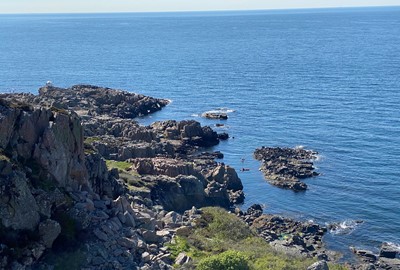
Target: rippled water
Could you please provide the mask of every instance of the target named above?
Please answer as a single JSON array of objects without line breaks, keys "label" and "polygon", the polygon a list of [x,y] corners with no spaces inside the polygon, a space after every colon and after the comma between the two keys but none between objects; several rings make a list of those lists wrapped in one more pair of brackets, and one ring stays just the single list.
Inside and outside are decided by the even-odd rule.
[{"label": "rippled water", "polygon": [[[87,83],[130,90],[158,97],[172,99],[173,103],[161,112],[141,120],[144,124],[154,120],[195,118],[205,124],[214,125],[215,121],[201,119],[197,115],[205,111],[223,107],[233,110],[221,131],[226,130],[235,138],[220,144],[217,148],[225,153],[225,162],[237,168],[250,168],[250,172],[239,172],[245,186],[246,206],[255,203],[265,204],[268,211],[323,223],[365,220],[347,233],[330,234],[326,238],[330,247],[345,251],[350,244],[358,247],[377,248],[382,240],[400,244],[400,48],[400,8],[377,8],[373,9],[349,9],[255,12],[67,15],[0,15],[0,91],[34,91],[49,80],[60,86]],[[272,146],[290,146],[303,145],[320,153],[321,157],[316,164],[321,176],[306,180],[310,190],[304,193],[295,193],[270,186],[258,170],[259,163],[251,158],[253,150],[261,145]]]}]

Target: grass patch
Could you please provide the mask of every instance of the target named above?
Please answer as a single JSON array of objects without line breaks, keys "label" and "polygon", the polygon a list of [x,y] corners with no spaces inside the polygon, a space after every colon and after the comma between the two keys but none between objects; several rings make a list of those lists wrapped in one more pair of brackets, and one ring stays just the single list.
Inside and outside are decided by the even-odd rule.
[{"label": "grass patch", "polygon": [[[173,242],[167,245],[169,251],[174,259],[179,253],[184,252],[189,256],[193,258],[196,269],[205,270],[233,269],[268,270],[293,270],[306,269],[316,260],[299,257],[295,257],[282,253],[277,252],[263,239],[257,236],[241,219],[221,208],[208,207],[202,209],[203,213],[197,221],[194,229],[189,237],[176,237]],[[343,270],[347,268],[337,265],[331,264],[330,269],[339,270]]]},{"label": "grass patch", "polygon": [[124,161],[123,161],[106,160],[106,164],[108,169],[118,169],[119,174],[119,178],[123,180],[127,185],[129,190],[133,192],[149,192],[152,184],[146,182],[142,180],[140,176],[136,171],[131,169],[132,164],[128,162]]},{"label": "grass patch", "polygon": [[246,255],[242,253],[237,251],[230,250],[207,258],[202,259],[199,263],[197,267],[198,270],[250,270],[249,263],[249,259]]},{"label": "grass patch", "polygon": [[116,168],[119,170],[117,171],[127,172],[129,172],[128,171],[132,165],[131,163],[124,161],[118,161],[110,160],[106,160],[106,164],[108,169],[110,170],[111,169]]}]

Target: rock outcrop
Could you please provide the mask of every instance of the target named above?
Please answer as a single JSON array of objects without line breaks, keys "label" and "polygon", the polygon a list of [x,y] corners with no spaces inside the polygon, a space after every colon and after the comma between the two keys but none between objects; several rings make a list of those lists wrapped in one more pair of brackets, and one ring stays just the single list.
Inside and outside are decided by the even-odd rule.
[{"label": "rock outcrop", "polygon": [[334,260],[335,254],[327,250],[322,243],[322,238],[327,231],[327,228],[311,222],[302,222],[277,215],[263,214],[263,209],[261,205],[255,204],[249,208],[246,212],[237,211],[238,216],[242,218],[250,227],[256,230],[258,234],[268,242],[277,250],[294,256],[313,257],[323,260]]},{"label": "rock outcrop", "polygon": [[228,119],[228,115],[226,113],[218,112],[206,112],[202,114],[202,117],[210,119],[228,120],[226,119]]},{"label": "rock outcrop", "polygon": [[281,188],[290,189],[296,191],[302,191],[307,189],[307,185],[299,180],[319,175],[314,170],[313,162],[317,157],[317,152],[301,149],[303,148],[282,148],[278,147],[274,148],[268,147],[262,147],[255,150],[254,157],[262,162],[260,169],[263,173],[267,181],[276,186]]},{"label": "rock outcrop", "polygon": [[53,107],[63,109],[73,110],[79,114],[95,116],[102,115],[107,115],[111,117],[126,118],[133,118],[155,112],[168,104],[169,100],[157,99],[150,97],[125,91],[89,85],[76,85],[69,88],[61,88],[48,85],[39,89],[39,95],[37,96],[30,94],[14,94],[8,95],[26,103],[38,105],[42,107]]},{"label": "rock outcrop", "polygon": [[400,250],[399,246],[392,243],[386,243],[382,243],[382,244],[378,254],[371,251],[362,249],[358,249],[351,247],[352,252],[357,255],[361,263],[360,264],[352,265],[351,269],[384,269],[400,269]]}]

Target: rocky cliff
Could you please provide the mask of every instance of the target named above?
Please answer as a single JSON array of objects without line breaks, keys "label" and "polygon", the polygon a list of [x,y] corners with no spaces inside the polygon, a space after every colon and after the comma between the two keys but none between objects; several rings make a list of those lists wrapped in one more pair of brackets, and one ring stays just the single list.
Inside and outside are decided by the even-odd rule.
[{"label": "rocky cliff", "polygon": [[[26,94],[0,95],[0,269],[23,269],[61,267],[68,269],[151,269],[170,269],[173,262],[163,244],[171,240],[177,228],[191,225],[189,214],[185,218],[181,215],[185,210],[210,205],[228,207],[243,200],[242,184],[233,168],[217,163],[213,158],[221,154],[204,153],[198,154],[201,147],[216,145],[219,141],[218,134],[208,127],[203,127],[196,121],[173,121],[159,122],[147,127],[141,126],[133,120],[134,117],[154,112],[167,105],[168,101],[111,89],[85,85],[80,85],[65,89],[49,86],[41,88],[38,95]],[[66,253],[67,258],[76,257],[74,261],[62,259]]]}]

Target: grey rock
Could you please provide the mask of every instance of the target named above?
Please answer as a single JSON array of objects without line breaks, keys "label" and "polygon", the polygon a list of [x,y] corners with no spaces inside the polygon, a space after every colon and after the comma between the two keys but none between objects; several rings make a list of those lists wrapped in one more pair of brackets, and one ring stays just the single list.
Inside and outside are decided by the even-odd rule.
[{"label": "grey rock", "polygon": [[142,252],[141,259],[142,257],[142,262],[146,263],[150,261],[150,254],[148,252],[144,252],[143,254]]},{"label": "grey rock", "polygon": [[156,233],[155,231],[143,230],[142,228],[141,233],[144,241],[148,243],[159,243],[161,239]]},{"label": "grey rock", "polygon": [[43,244],[37,243],[31,250],[33,257],[37,260],[42,256],[46,248]]},{"label": "grey rock", "polygon": [[202,114],[202,117],[209,119],[228,120],[226,119],[228,119],[228,115],[226,113],[214,112],[206,112]]},{"label": "grey rock", "polygon": [[41,240],[45,246],[47,248],[51,248],[55,239],[58,237],[61,232],[61,228],[60,224],[56,221],[49,219],[47,219],[39,224],[39,233]]},{"label": "grey rock", "polygon": [[191,259],[187,254],[182,252],[183,253],[179,253],[175,260],[175,264],[180,265],[182,265],[189,262],[190,260],[191,262]]},{"label": "grey rock", "polygon": [[136,223],[134,219],[131,214],[127,211],[124,213],[125,221],[126,219],[125,225],[131,227],[135,227],[136,225]]},{"label": "grey rock", "polygon": [[1,218],[0,221],[5,228],[11,228],[15,230],[34,230],[39,222],[39,209],[28,185],[28,179],[26,179],[25,174],[17,170],[6,176],[0,176],[0,192],[2,200],[0,200],[0,214]]},{"label": "grey rock", "polygon": [[105,241],[105,242],[109,240],[108,236],[106,236],[108,235],[98,229],[95,229],[93,232],[97,238],[98,238],[103,241]]},{"label": "grey rock", "polygon": [[308,267],[307,270],[329,270],[329,268],[326,262],[327,261],[319,261],[315,263]]},{"label": "grey rock", "polygon": [[394,259],[400,257],[400,249],[397,247],[388,243],[383,243],[380,250],[379,256],[385,258]]},{"label": "grey rock", "polygon": [[118,244],[124,247],[129,248],[135,248],[139,245],[138,244],[137,240],[130,238],[124,237],[117,239]]}]

